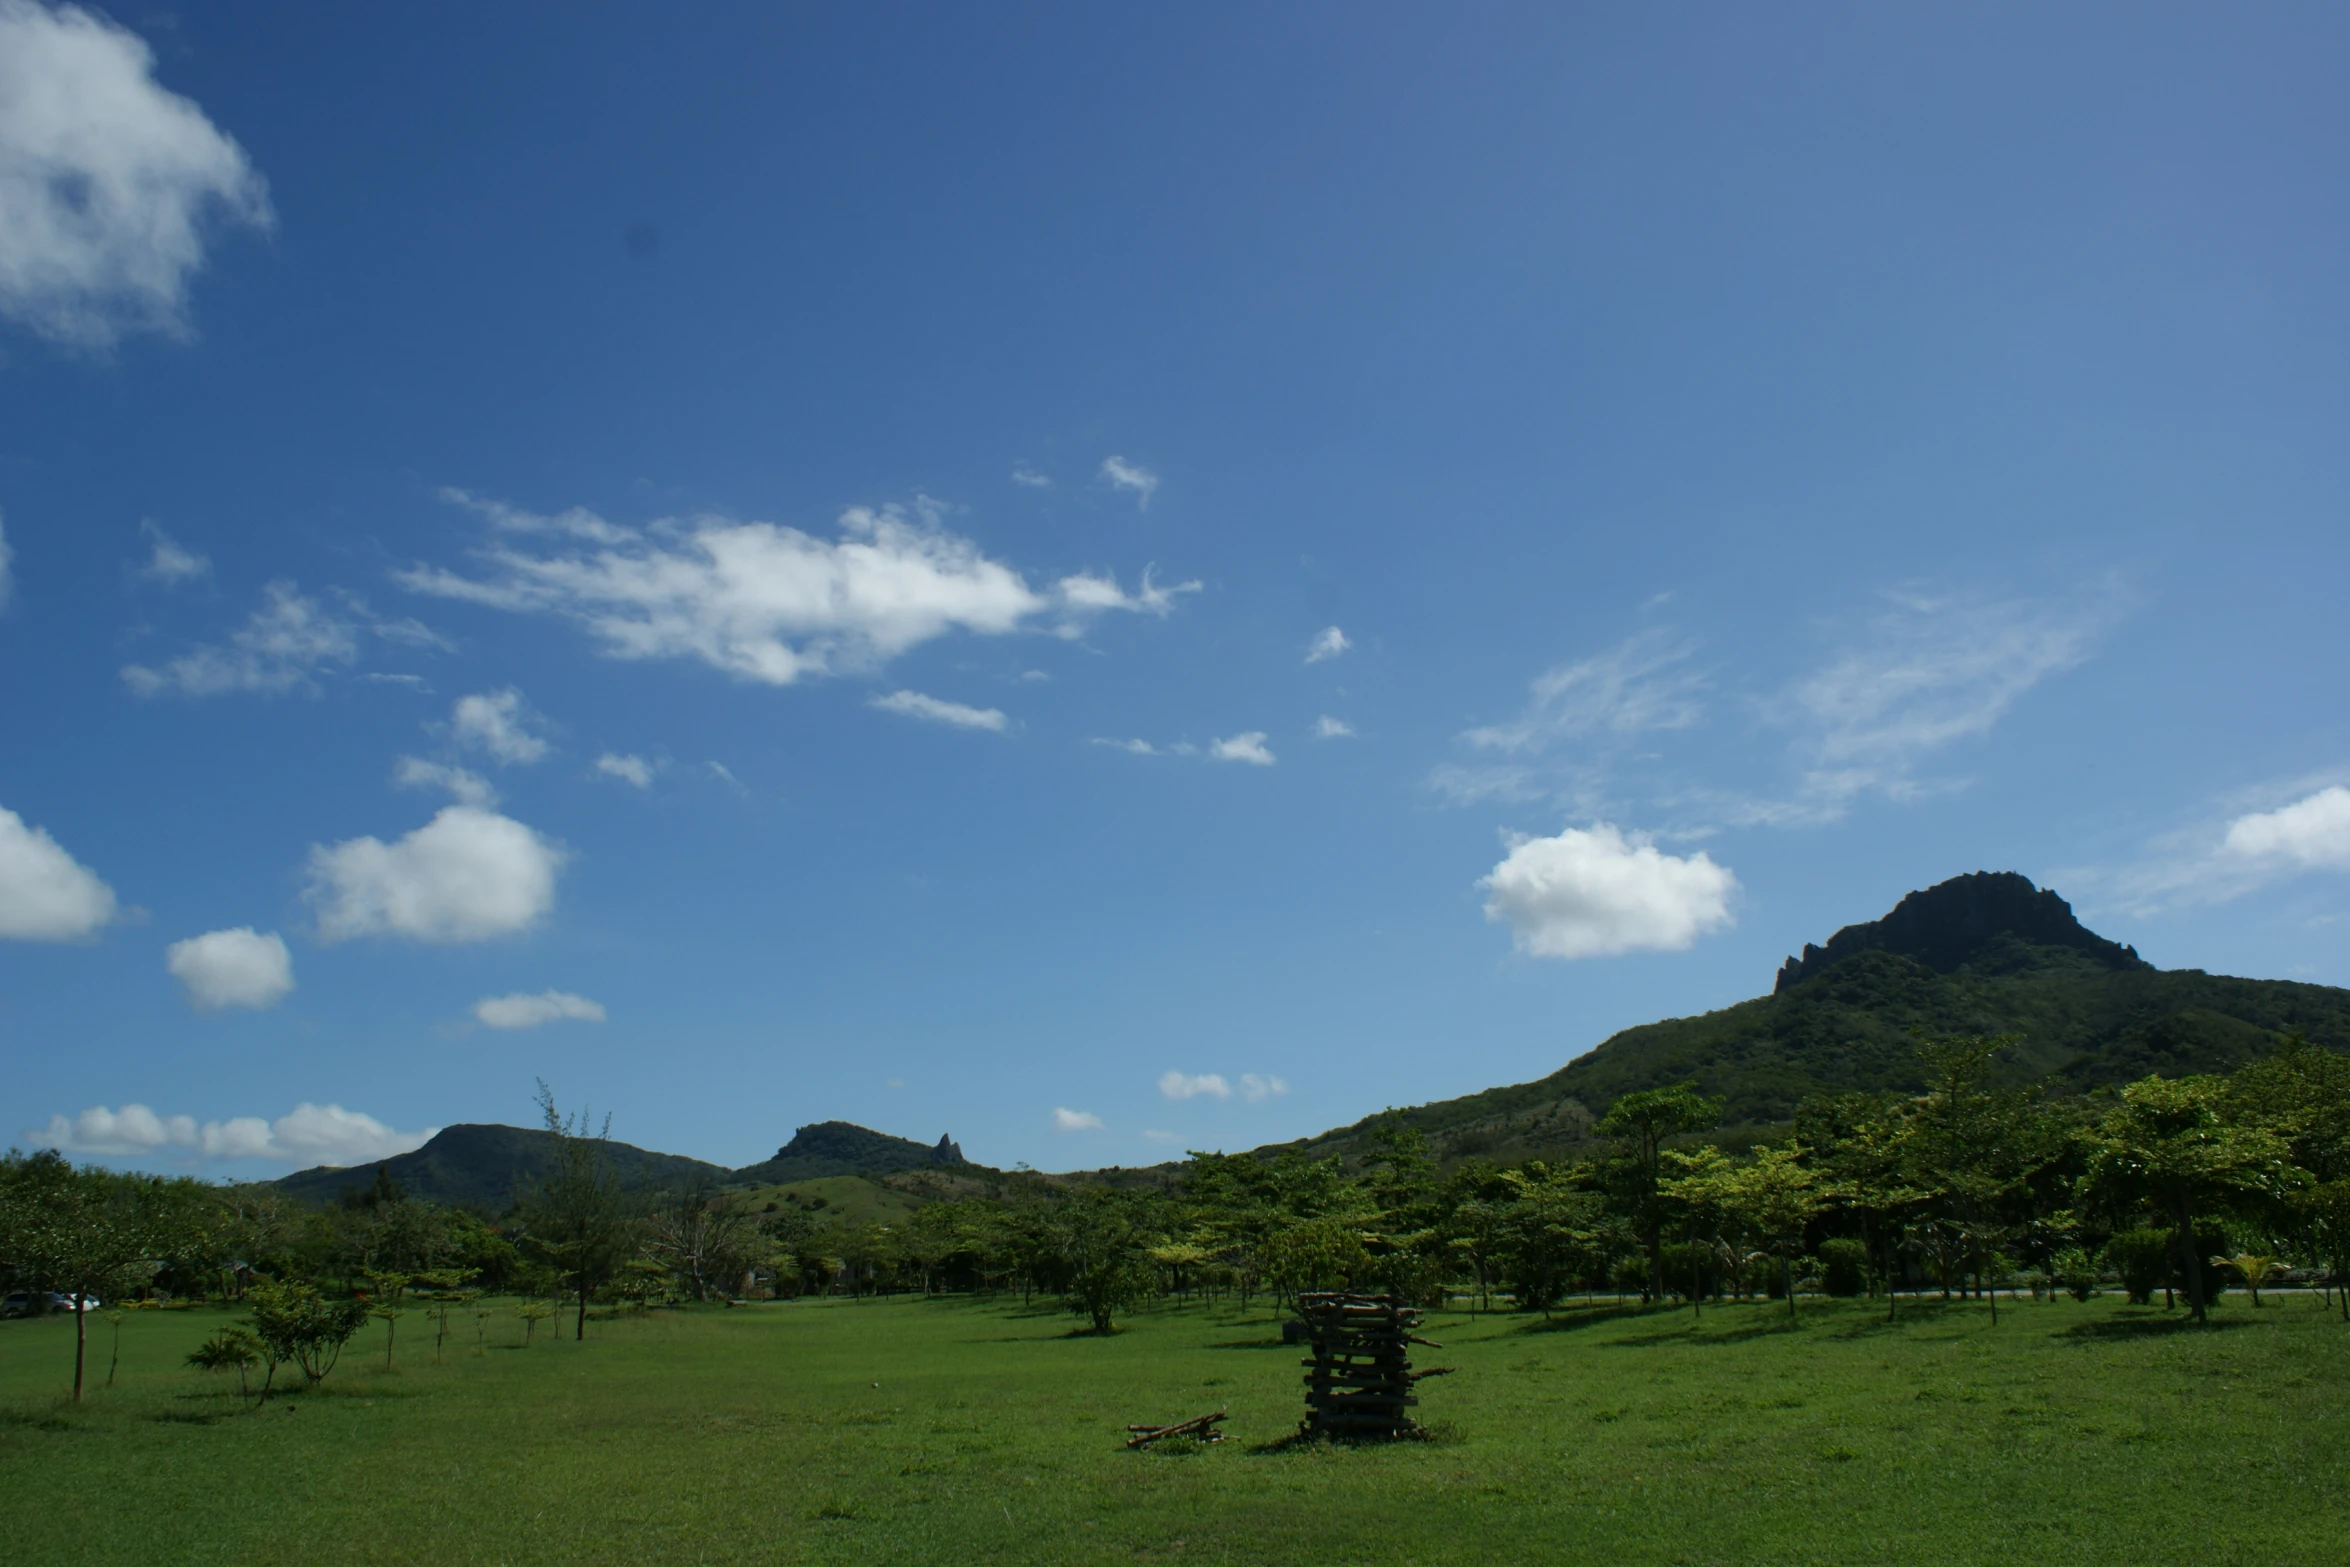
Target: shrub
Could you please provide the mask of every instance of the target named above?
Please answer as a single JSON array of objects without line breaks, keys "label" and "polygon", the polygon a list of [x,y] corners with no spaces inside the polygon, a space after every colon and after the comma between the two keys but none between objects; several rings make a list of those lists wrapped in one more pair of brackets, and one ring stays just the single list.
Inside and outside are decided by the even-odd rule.
[{"label": "shrub", "polygon": [[331,1371],[343,1347],[369,1317],[369,1304],[361,1299],[328,1300],[309,1284],[256,1284],[248,1293],[253,1330],[268,1360],[271,1379],[277,1365],[290,1361],[299,1365],[309,1383],[315,1384]]},{"label": "shrub", "polygon": [[2118,1274],[2131,1304],[2148,1305],[2154,1291],[2169,1281],[2174,1268],[2174,1234],[2168,1228],[2141,1228],[2117,1233],[2106,1244],[2103,1253],[2107,1265]]},{"label": "shrub", "polygon": [[1838,1238],[1823,1242],[1818,1257],[1822,1287],[1830,1296],[1849,1297],[1865,1293],[1868,1280],[1868,1257],[1866,1245],[1858,1239]]},{"label": "shrub", "polygon": [[2052,1259],[2050,1271],[2053,1282],[2068,1292],[2078,1301],[2087,1301],[2098,1293],[2099,1277],[2095,1261],[2086,1250],[2076,1247],[2059,1253]]}]

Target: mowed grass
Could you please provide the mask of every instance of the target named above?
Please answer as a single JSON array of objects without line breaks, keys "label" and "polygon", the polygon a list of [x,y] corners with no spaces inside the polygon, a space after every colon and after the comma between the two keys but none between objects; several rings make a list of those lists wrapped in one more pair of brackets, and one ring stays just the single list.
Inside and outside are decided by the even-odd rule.
[{"label": "mowed grass", "polygon": [[[2233,1295],[2211,1330],[2113,1301],[2003,1304],[1996,1328],[1981,1303],[1906,1307],[1897,1327],[1866,1303],[1808,1303],[1794,1328],[1779,1305],[1668,1311],[1436,1317],[1421,1362],[1460,1368],[1422,1388],[1435,1442],[1355,1449],[1281,1445],[1300,1415],[1299,1358],[1267,1309],[1163,1308],[1110,1339],[1071,1335],[1066,1316],[962,1300],[799,1303],[592,1320],[585,1345],[542,1333],[527,1353],[511,1316],[491,1318],[486,1348],[462,1316],[438,1365],[422,1313],[402,1319],[398,1369],[384,1372],[382,1328],[372,1324],[322,1389],[242,1412],[230,1382],[181,1369],[183,1353],[233,1313],[137,1314],[125,1326],[118,1384],[76,1411],[63,1401],[72,1330],[64,1320],[0,1324],[0,1531],[14,1560],[65,1563],[1105,1562],[1357,1563],[2350,1561],[2350,1329],[2298,1295],[2253,1309]],[[1181,1452],[1125,1452],[1122,1428],[1222,1407],[1231,1409],[1229,1443]],[[107,1328],[91,1324],[96,1378],[105,1374]]]}]

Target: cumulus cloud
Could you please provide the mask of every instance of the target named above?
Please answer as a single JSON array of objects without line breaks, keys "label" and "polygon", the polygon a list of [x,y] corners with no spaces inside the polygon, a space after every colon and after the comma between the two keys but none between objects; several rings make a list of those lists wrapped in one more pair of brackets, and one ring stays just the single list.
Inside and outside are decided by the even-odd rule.
[{"label": "cumulus cloud", "polygon": [[1275,765],[1276,758],[1266,745],[1266,734],[1262,731],[1251,731],[1225,738],[1214,740],[1208,748],[1208,754],[1213,760],[1243,763],[1260,766]]},{"label": "cumulus cloud", "polygon": [[63,941],[87,938],[116,918],[116,896],[105,882],[79,863],[43,829],[30,825],[14,812],[0,806],[0,939]]},{"label": "cumulus cloud", "polygon": [[1114,454],[1104,459],[1099,470],[1099,476],[1114,489],[1130,492],[1137,496],[1139,510],[1146,510],[1159,482],[1157,474]]},{"label": "cumulus cloud", "polygon": [[1246,1072],[1241,1079],[1241,1093],[1248,1102],[1256,1103],[1285,1093],[1289,1090],[1287,1083],[1280,1077]]},{"label": "cumulus cloud", "polygon": [[201,1123],[186,1115],[160,1115],[141,1103],[124,1104],[119,1111],[96,1105],[75,1116],[53,1115],[45,1127],[22,1134],[25,1144],[77,1155],[131,1157],[180,1152],[201,1159],[264,1159],[298,1165],[358,1166],[415,1150],[438,1133],[437,1126],[414,1132],[397,1131],[374,1118],[333,1104],[322,1106],[306,1102],[273,1121],[255,1116]]},{"label": "cumulus cloud", "polygon": [[1731,922],[1729,900],[1739,887],[1734,875],[1702,852],[1686,858],[1668,855],[1604,822],[1587,829],[1568,829],[1552,837],[1515,839],[1504,859],[1477,886],[1489,895],[1484,909],[1489,920],[1509,923],[1517,949],[1538,956],[1574,959],[1646,949],[1683,949],[1700,935]]},{"label": "cumulus cloud", "polygon": [[140,575],[171,586],[206,575],[212,570],[209,559],[174,542],[153,520],[141,520],[141,532],[150,544],[150,557],[140,570]]},{"label": "cumulus cloud", "polygon": [[497,805],[497,794],[486,779],[466,769],[410,756],[402,756],[396,761],[393,780],[398,787],[409,788],[444,789],[461,804],[487,809]]},{"label": "cumulus cloud", "polygon": [[1162,1095],[1172,1100],[1186,1100],[1204,1095],[1227,1100],[1233,1091],[1226,1079],[1218,1074],[1187,1075],[1179,1071],[1171,1070],[1162,1075],[1157,1086]]},{"label": "cumulus cloud", "polygon": [[1053,482],[1050,477],[1024,463],[1015,465],[1010,476],[1013,483],[1027,488],[1048,489],[1053,487]]},{"label": "cumulus cloud", "polygon": [[1158,588],[1146,577],[1141,594],[1122,593],[1112,578],[1080,574],[1044,592],[942,525],[943,509],[924,499],[910,513],[896,506],[851,508],[840,517],[838,539],[822,539],[788,526],[712,518],[662,520],[643,530],[623,528],[578,509],[549,519],[450,491],[490,522],[497,539],[476,553],[486,571],[475,577],[423,565],[395,576],[412,591],[513,611],[562,615],[586,627],[616,659],[697,658],[740,678],[773,684],[880,665],[909,649],[957,630],[983,636],[1013,633],[1050,614],[1077,618],[1111,609],[1165,614],[1174,594],[1197,587]]},{"label": "cumulus cloud", "polygon": [[2250,863],[2294,869],[2350,869],[2350,790],[2335,784],[2277,809],[2240,815],[2228,823],[2221,843],[2224,852]]},{"label": "cumulus cloud", "polygon": [[[2307,779],[2248,792],[2222,820],[2165,835],[2154,843],[2140,863],[2122,868],[2078,867],[2058,871],[2067,886],[2083,889],[2133,913],[2154,914],[2175,906],[2227,902],[2292,876],[2313,872],[2350,870],[2350,786]],[[2284,796],[2286,802],[2266,809],[2242,810],[2256,799]]]},{"label": "cumulus cloud", "polygon": [[1348,651],[1353,645],[1338,626],[1332,625],[1317,634],[1310,644],[1304,659],[1309,664],[1333,659]]},{"label": "cumulus cloud", "polygon": [[521,693],[511,686],[502,690],[463,697],[453,706],[450,731],[460,744],[484,752],[501,765],[529,765],[542,759],[550,749],[547,741],[531,731],[542,721],[528,707]]},{"label": "cumulus cloud", "polygon": [[190,1004],[202,1011],[235,1008],[265,1009],[275,1005],[295,988],[290,951],[277,933],[262,935],[249,926],[214,931],[171,944],[166,950],[166,970],[183,984]]},{"label": "cumulus cloud", "polygon": [[660,764],[637,755],[606,752],[598,756],[595,765],[596,774],[617,779],[641,790],[648,788]]},{"label": "cumulus cloud", "polygon": [[553,907],[557,877],[570,855],[562,846],[515,820],[473,804],[444,807],[429,823],[388,844],[370,835],[310,850],[305,898],[315,910],[321,939],[332,942],[367,936],[390,936],[437,943],[467,942],[520,933],[538,923]]},{"label": "cumulus cloud", "polygon": [[187,283],[203,264],[206,230],[220,220],[266,229],[272,220],[264,182],[235,141],[219,130],[193,102],[162,87],[153,77],[154,54],[138,36],[80,7],[0,0],[0,314],[59,343],[101,351],[127,333],[148,330],[185,337]]},{"label": "cumulus cloud", "polygon": [[1063,1132],[1104,1129],[1104,1121],[1093,1112],[1057,1107],[1052,1111],[1055,1129]]},{"label": "cumulus cloud", "polygon": [[485,1027],[504,1030],[528,1029],[559,1021],[605,1022],[607,1014],[603,1004],[573,993],[548,990],[537,994],[520,993],[481,999],[472,1009],[474,1018]]},{"label": "cumulus cloud", "polygon": [[1008,721],[1003,711],[992,708],[981,709],[929,696],[915,691],[902,689],[871,698],[867,705],[878,710],[958,728],[1005,732]]},{"label": "cumulus cloud", "polygon": [[312,686],[318,674],[331,667],[351,665],[359,658],[362,627],[353,618],[335,613],[316,599],[301,593],[294,582],[282,580],[265,585],[263,605],[222,645],[202,645],[158,668],[135,665],[123,667],[120,675],[133,692],[143,697],[171,693],[199,697],[235,692],[278,693]]},{"label": "cumulus cloud", "polygon": [[1323,715],[1318,719],[1313,732],[1314,738],[1322,740],[1355,736],[1355,731],[1350,724],[1333,716]]}]

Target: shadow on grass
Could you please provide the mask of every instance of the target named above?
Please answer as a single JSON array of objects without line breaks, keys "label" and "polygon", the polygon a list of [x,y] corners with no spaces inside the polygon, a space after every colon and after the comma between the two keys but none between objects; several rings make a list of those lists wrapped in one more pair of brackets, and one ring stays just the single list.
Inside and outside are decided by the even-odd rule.
[{"label": "shadow on grass", "polygon": [[2077,1323],[2055,1336],[2070,1338],[2125,1338],[2163,1336],[2177,1333],[2221,1331],[2252,1326],[2250,1321],[2243,1319],[2215,1319],[2199,1324],[2187,1313],[2158,1317],[2110,1318]]},{"label": "shadow on grass", "polygon": [[1504,1334],[1531,1334],[1569,1332],[1610,1322],[1635,1319],[1643,1315],[1641,1308],[1630,1305],[1598,1308],[1588,1308],[1562,1313],[1545,1318],[1538,1316],[1504,1328]]}]

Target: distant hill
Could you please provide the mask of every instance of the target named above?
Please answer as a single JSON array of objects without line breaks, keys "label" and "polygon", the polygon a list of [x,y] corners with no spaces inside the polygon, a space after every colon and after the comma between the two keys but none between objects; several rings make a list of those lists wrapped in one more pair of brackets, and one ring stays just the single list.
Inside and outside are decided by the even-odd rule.
[{"label": "distant hill", "polygon": [[963,1166],[966,1162],[958,1145],[945,1134],[935,1146],[883,1134],[851,1123],[830,1120],[801,1127],[773,1158],[732,1172],[734,1182],[775,1183],[843,1175],[876,1175],[918,1168]]},{"label": "distant hill", "polygon": [[[420,1149],[379,1162],[384,1170],[411,1196],[478,1209],[493,1215],[503,1214],[551,1164],[553,1140],[547,1131],[492,1124],[463,1124],[446,1127]],[[719,1184],[731,1179],[728,1169],[701,1161],[610,1141],[605,1148],[624,1185],[634,1189],[682,1188],[704,1180]],[[318,1167],[281,1178],[273,1184],[290,1195],[307,1202],[331,1202],[348,1189],[373,1182],[377,1164],[350,1167]]]},{"label": "distant hill", "polygon": [[[2287,1027],[2333,1049],[2350,1049],[2350,990],[2284,981],[2237,979],[2191,970],[2163,971],[2080,925],[2065,900],[2013,873],[1977,873],[1910,894],[1882,919],[1845,928],[1782,967],[1773,993],[1707,1014],[1627,1028],[1543,1079],[1403,1111],[1448,1156],[1520,1157],[1581,1142],[1592,1120],[1623,1093],[1690,1080],[1728,1102],[1725,1125],[1763,1127],[1785,1122],[1807,1094],[1845,1090],[1914,1091],[1923,1088],[1911,1032],[2021,1034],[2007,1070],[2016,1082],[2049,1079],[2079,1090],[2145,1076],[2231,1070],[2258,1055]],[[1308,1151],[1353,1153],[1368,1121],[1304,1141]]]}]

